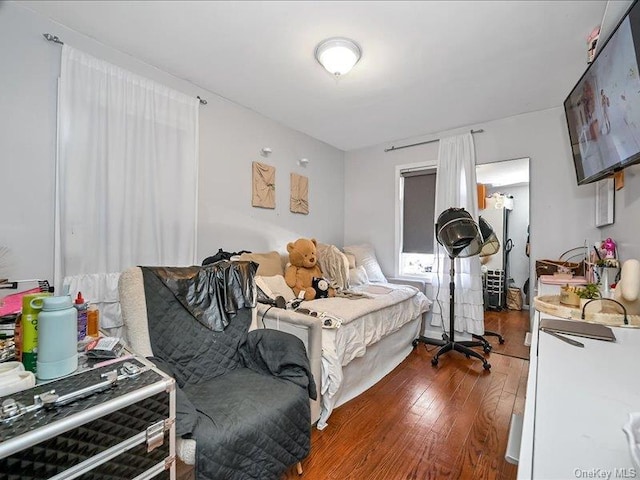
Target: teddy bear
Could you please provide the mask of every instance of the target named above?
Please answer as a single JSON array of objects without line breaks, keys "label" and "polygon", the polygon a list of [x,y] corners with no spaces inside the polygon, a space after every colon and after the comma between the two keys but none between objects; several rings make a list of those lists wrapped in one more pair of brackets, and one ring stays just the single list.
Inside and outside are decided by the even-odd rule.
[{"label": "teddy bear", "polygon": [[317,243],[315,239],[310,239],[300,238],[294,242],[288,243],[287,248],[289,255],[289,264],[285,270],[285,280],[288,286],[292,288],[296,296],[299,296],[300,292],[303,291],[305,300],[311,300],[326,296],[335,297],[335,291],[332,287],[325,290],[320,290],[314,287],[314,281],[316,287],[327,283],[326,280],[323,284],[317,279],[322,279],[322,272],[318,263],[316,247]]}]

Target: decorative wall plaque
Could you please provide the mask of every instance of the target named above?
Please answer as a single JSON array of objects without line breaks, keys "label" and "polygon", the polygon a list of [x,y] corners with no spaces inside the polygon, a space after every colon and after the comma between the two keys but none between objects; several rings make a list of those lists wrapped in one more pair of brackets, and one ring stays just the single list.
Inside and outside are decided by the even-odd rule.
[{"label": "decorative wall plaque", "polygon": [[308,195],[308,177],[303,176],[293,173],[290,174],[291,181],[290,206],[290,211],[294,213],[309,214]]},{"label": "decorative wall plaque", "polygon": [[275,209],[275,167],[258,162],[252,162],[252,206],[257,207]]}]

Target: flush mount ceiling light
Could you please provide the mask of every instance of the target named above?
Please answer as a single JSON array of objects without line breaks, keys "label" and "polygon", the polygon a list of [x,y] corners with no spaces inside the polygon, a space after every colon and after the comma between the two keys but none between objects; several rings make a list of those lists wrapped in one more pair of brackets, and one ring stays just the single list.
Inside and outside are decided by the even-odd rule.
[{"label": "flush mount ceiling light", "polygon": [[348,73],[359,60],[361,56],[361,49],[356,43],[349,39],[338,37],[333,37],[323,41],[316,47],[315,56],[318,62],[329,72],[337,77]]}]

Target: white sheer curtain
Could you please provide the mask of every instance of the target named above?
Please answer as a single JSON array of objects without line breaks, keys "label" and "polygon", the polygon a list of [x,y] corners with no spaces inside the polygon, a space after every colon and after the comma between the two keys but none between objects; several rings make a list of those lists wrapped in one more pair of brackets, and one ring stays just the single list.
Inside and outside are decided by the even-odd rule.
[{"label": "white sheer curtain", "polygon": [[191,265],[196,261],[196,242],[198,142],[198,100],[64,45],[59,86],[56,209],[55,284],[58,291],[68,288],[71,294],[81,291],[85,299],[98,304],[101,312],[101,326],[111,328],[121,326],[117,287],[119,273],[125,268],[136,265]]},{"label": "white sheer curtain", "polygon": [[[436,185],[435,216],[436,220],[443,211],[451,207],[465,208],[477,222],[478,216],[475,152],[472,133],[440,139]],[[455,331],[480,334],[484,334],[484,317],[481,266],[478,255],[473,257],[455,259]],[[437,245],[435,262],[436,272],[433,289],[436,294],[436,301],[433,305],[432,325],[442,325],[443,321],[447,330],[449,325],[449,304],[450,260],[443,247],[435,241],[433,245]]]}]

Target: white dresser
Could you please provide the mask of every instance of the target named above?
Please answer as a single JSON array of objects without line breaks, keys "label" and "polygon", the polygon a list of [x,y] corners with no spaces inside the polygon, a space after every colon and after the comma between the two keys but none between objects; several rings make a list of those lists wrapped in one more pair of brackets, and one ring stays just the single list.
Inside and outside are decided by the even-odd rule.
[{"label": "white dresser", "polygon": [[518,468],[518,479],[625,478],[640,478],[640,472],[633,467],[626,436],[622,429],[630,412],[640,412],[640,329],[624,328],[612,328],[617,338],[616,343],[576,337],[571,337],[585,344],[584,348],[576,347],[538,330],[539,318],[558,318],[536,312],[533,320],[531,355]]}]

